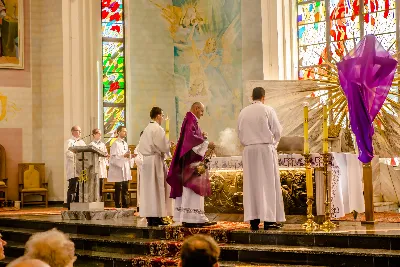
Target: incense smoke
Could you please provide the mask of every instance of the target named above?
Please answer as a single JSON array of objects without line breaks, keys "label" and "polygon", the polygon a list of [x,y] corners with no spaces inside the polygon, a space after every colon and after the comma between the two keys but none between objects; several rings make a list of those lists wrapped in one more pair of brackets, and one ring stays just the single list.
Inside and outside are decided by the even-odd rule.
[{"label": "incense smoke", "polygon": [[226,129],[220,132],[219,135],[219,139],[217,144],[218,148],[220,154],[223,154],[220,156],[237,156],[241,154],[239,139],[238,138],[237,133],[234,129],[230,128],[226,128]]}]

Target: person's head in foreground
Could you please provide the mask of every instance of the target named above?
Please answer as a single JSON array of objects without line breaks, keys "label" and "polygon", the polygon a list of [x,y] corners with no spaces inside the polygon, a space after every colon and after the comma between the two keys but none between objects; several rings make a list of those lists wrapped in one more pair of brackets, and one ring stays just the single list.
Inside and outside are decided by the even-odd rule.
[{"label": "person's head in foreground", "polygon": [[5,257],[4,250],[4,246],[7,244],[6,241],[3,240],[1,234],[0,235],[0,260],[4,259]]},{"label": "person's head in foreground", "polygon": [[24,257],[31,259],[37,259],[42,261],[46,263],[52,267],[68,267],[73,266],[74,261],[76,260],[74,243],[69,239],[67,235],[58,230],[54,228],[54,229],[44,232],[34,234],[30,237],[25,246],[25,253]]},{"label": "person's head in foreground", "polygon": [[253,101],[259,101],[264,104],[265,100],[265,89],[261,87],[256,87],[253,89],[252,96]]},{"label": "person's head in foreground", "polygon": [[24,256],[22,257],[17,259],[11,262],[7,267],[50,267],[48,264],[42,261],[35,259],[29,259]]},{"label": "person's head in foreground", "polygon": [[193,235],[185,240],[182,246],[181,251],[181,259],[178,266],[181,267],[218,267],[218,260],[220,253],[220,249],[218,245],[214,239],[210,236],[204,235]]}]

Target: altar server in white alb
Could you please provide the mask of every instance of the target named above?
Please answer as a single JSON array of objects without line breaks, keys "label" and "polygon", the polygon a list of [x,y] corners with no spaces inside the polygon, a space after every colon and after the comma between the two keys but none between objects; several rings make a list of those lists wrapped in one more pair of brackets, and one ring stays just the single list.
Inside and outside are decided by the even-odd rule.
[{"label": "altar server in white alb", "polygon": [[162,109],[158,107],[153,107],[150,112],[151,121],[144,130],[139,142],[139,151],[143,157],[143,163],[140,175],[140,209],[139,213],[141,217],[146,217],[149,226],[153,226],[166,225],[167,223],[162,220],[162,217],[171,216],[173,215],[173,200],[169,198],[170,188],[166,181],[167,173],[167,167],[165,162],[165,158],[170,152],[170,143],[167,138],[164,130],[161,126],[164,115]]},{"label": "altar server in white alb", "polygon": [[[105,178],[107,178],[107,172],[108,158],[106,157],[99,157],[99,194],[101,199],[102,197],[102,189],[103,183]],[[93,141],[89,144],[95,147],[101,151],[107,154],[108,154],[108,152],[106,146],[101,140],[101,135],[102,137],[101,130],[97,128],[92,130]]]},{"label": "altar server in white alb", "polygon": [[79,193],[78,178],[82,170],[81,162],[75,160],[75,153],[69,150],[70,147],[81,146],[86,146],[85,142],[80,138],[81,134],[81,128],[78,126],[73,126],[71,129],[71,137],[67,140],[65,156],[66,156],[66,174],[68,182],[67,201],[68,210],[70,207],[70,202],[79,202]]},{"label": "altar server in white alb", "polygon": [[[139,212],[140,200],[140,179],[141,171],[143,164],[143,156],[139,151],[139,145],[137,145],[134,151],[134,158],[137,168],[137,212]],[[140,138],[142,136],[143,132],[143,130],[140,134]]]},{"label": "altar server in white alb", "polygon": [[243,186],[244,221],[250,221],[252,230],[258,230],[260,221],[264,221],[264,229],[276,229],[282,226],[277,222],[284,222],[285,218],[284,207],[279,172],[278,159],[276,147],[281,137],[282,128],[275,112],[273,108],[264,104],[265,98],[265,90],[259,86],[253,89],[252,96],[253,102],[242,110],[239,115],[238,124],[238,133],[241,144],[244,146],[243,157]]},{"label": "altar server in white alb", "polygon": [[130,167],[133,162],[133,159],[131,159],[131,154],[127,143],[124,139],[126,138],[127,132],[126,127],[122,126],[117,127],[117,132],[118,138],[113,143],[110,149],[109,169],[108,176],[108,182],[115,182],[115,207],[120,208],[122,202],[122,208],[128,208],[127,197],[129,181],[132,179],[131,175],[131,171]]}]

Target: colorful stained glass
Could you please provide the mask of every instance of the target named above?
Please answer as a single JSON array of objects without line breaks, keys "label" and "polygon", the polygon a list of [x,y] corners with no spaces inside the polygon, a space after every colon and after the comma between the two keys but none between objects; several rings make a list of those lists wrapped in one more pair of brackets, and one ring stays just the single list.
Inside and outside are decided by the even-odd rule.
[{"label": "colorful stained glass", "polygon": [[304,25],[298,27],[298,36],[299,40],[298,44],[301,46],[314,44],[325,43],[326,41],[326,22],[319,22],[321,23],[316,23]]},{"label": "colorful stained glass", "polygon": [[365,34],[376,34],[374,35],[385,33],[396,32],[396,18],[395,14],[396,14],[395,10],[389,10],[388,12],[384,11],[379,12],[375,13],[365,14],[364,17],[364,30]]},{"label": "colorful stained glass", "polygon": [[368,1],[364,1],[364,13],[369,13],[379,11],[387,10],[391,9],[395,9],[397,0],[366,0]]},{"label": "colorful stained glass", "polygon": [[329,0],[330,20],[334,20],[347,17],[352,17],[354,18],[359,15],[359,0]]},{"label": "colorful stained glass", "polygon": [[331,46],[330,48],[331,54],[333,58],[336,62],[340,62],[342,57],[352,50],[360,40],[360,38],[355,38],[357,39],[346,40],[348,41],[331,42],[330,45]]},{"label": "colorful stained glass", "polygon": [[125,84],[124,73],[122,72],[120,73],[105,73],[103,76],[103,87],[109,87],[111,91],[123,88],[125,88]]},{"label": "colorful stained glass", "polygon": [[302,25],[312,23],[318,22],[325,21],[326,17],[325,2],[323,1],[317,1],[317,2],[300,5],[298,7],[298,17],[297,19],[298,25]]},{"label": "colorful stained glass", "polygon": [[108,38],[123,38],[124,36],[124,27],[123,23],[114,23],[108,22],[110,23],[102,22],[102,36]]},{"label": "colorful stained glass", "polygon": [[108,103],[121,103],[121,104],[125,103],[125,94],[124,96],[125,91],[123,89],[119,89],[112,91],[111,92],[109,87],[106,87],[102,90],[104,90],[103,95],[103,102]]},{"label": "colorful stained glass", "polygon": [[115,5],[115,3],[116,3],[120,4],[118,5],[122,7],[123,3],[123,0],[102,0],[101,3],[102,1],[101,6],[104,7],[110,7]]},{"label": "colorful stained glass", "polygon": [[107,7],[103,7],[102,10],[102,22],[122,22],[123,18],[123,16],[122,9],[118,9],[114,11],[113,10],[113,9]]},{"label": "colorful stained glass", "polygon": [[382,44],[382,46],[392,54],[396,53],[396,42],[395,44],[396,38],[396,33],[390,33],[388,34],[376,35],[377,40]]},{"label": "colorful stained glass", "polygon": [[319,45],[314,45],[299,47],[299,65],[302,66],[314,66],[322,63],[321,55],[326,47],[326,44],[317,44]]},{"label": "colorful stained glass", "polygon": [[111,58],[119,57],[123,57],[124,55],[124,46],[123,42],[103,42],[102,49],[103,47],[103,57],[113,57]]},{"label": "colorful stained glass", "polygon": [[112,137],[115,136],[116,131],[119,125],[125,125],[125,108],[115,107],[104,107],[103,109],[104,123],[104,135],[108,137]]},{"label": "colorful stained glass", "polygon": [[359,17],[355,17],[354,19],[350,17],[331,21],[331,27],[330,31],[331,41],[335,41],[346,40],[354,38],[360,37],[360,28]]},{"label": "colorful stained glass", "polygon": [[305,80],[312,79],[325,78],[323,77],[327,75],[327,73],[323,68],[319,67],[311,67],[309,68],[301,68],[299,71],[299,80]]},{"label": "colorful stained glass", "polygon": [[118,72],[123,72],[125,67],[124,62],[125,62],[123,57],[112,58],[110,57],[103,57],[103,73]]}]

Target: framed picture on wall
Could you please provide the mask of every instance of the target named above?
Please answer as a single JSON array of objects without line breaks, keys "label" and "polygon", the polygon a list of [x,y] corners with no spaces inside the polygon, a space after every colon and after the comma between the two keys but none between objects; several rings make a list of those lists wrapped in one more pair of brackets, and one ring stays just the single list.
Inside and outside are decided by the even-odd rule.
[{"label": "framed picture on wall", "polygon": [[0,0],[0,68],[15,69],[24,69],[24,25],[23,0]]}]

